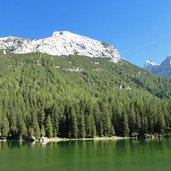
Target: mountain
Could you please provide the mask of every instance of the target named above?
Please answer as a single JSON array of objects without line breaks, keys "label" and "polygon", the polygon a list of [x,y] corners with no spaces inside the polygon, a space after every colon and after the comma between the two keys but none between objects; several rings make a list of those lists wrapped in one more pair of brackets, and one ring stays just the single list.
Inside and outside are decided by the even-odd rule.
[{"label": "mountain", "polygon": [[152,72],[152,71],[156,70],[156,68],[160,67],[158,66],[160,65],[156,64],[151,60],[147,60],[144,66],[145,69]]},{"label": "mountain", "polygon": [[45,53],[51,55],[61,56],[62,55],[74,55],[74,54],[86,56],[91,57],[99,57],[112,58],[110,59],[114,62],[118,62],[120,60],[120,56],[118,51],[110,45],[106,43],[88,38],[80,35],[74,34],[68,31],[63,31],[59,32],[54,32],[52,36],[47,38],[31,40],[21,38],[13,37],[8,37],[0,38],[0,49],[4,49],[10,52],[17,54],[36,53],[36,52]]},{"label": "mountain", "polygon": [[[84,138],[110,136],[130,136],[143,135],[144,133],[169,135],[171,126],[171,109],[170,105],[171,89],[171,79],[163,78],[150,73],[143,69],[133,65],[119,57],[113,57],[113,51],[107,56],[87,56],[90,49],[85,50],[86,55],[81,55],[77,53],[61,55],[52,55],[38,51],[30,53],[17,53],[20,47],[16,41],[9,41],[3,42],[5,37],[1,42],[0,59],[0,136],[15,139],[27,138],[34,136],[38,139],[42,136],[53,137]],[[55,41],[49,42],[48,47],[54,47],[58,42],[55,37]],[[21,49],[32,47],[32,45],[25,44],[25,47],[21,42]],[[111,59],[117,59],[115,62],[111,62]],[[99,54],[93,50],[92,54]],[[11,49],[13,44],[15,44],[15,48]],[[74,41],[73,41],[78,43],[78,39]],[[103,51],[106,51],[105,46]],[[70,39],[65,41],[67,43]]]},{"label": "mountain", "polygon": [[148,60],[145,65],[144,68],[145,69],[151,72],[160,76],[165,77],[171,78],[171,56],[167,57],[160,65],[155,64],[151,61]]}]

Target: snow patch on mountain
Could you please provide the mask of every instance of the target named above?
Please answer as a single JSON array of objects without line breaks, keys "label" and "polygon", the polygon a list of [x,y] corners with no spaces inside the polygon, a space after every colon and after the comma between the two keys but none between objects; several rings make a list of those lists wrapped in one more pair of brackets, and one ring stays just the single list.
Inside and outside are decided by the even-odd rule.
[{"label": "snow patch on mountain", "polygon": [[155,63],[151,60],[147,60],[144,66],[145,69],[149,69],[154,67],[159,66],[159,65]]},{"label": "snow patch on mountain", "polygon": [[144,66],[144,70],[145,69],[149,71],[152,71],[159,67],[159,65],[155,63],[151,60],[147,60]]},{"label": "snow patch on mountain", "polygon": [[116,63],[117,62],[121,59],[120,55],[116,48],[110,45],[104,43],[87,37],[74,34],[68,31],[63,31],[61,32],[54,32],[52,36],[47,38],[37,39],[32,40],[15,37],[8,37],[0,38],[0,49],[3,49],[9,52],[17,54],[35,53],[37,52],[44,53],[57,56],[66,55],[76,55],[74,54],[91,57],[96,57],[111,58],[112,61]]},{"label": "snow patch on mountain", "polygon": [[150,61],[145,64],[144,68],[149,71],[160,76],[167,77],[171,78],[171,56],[169,56],[159,65],[158,65]]},{"label": "snow patch on mountain", "polygon": [[155,63],[151,60],[147,60],[145,64],[145,67],[159,65]]}]

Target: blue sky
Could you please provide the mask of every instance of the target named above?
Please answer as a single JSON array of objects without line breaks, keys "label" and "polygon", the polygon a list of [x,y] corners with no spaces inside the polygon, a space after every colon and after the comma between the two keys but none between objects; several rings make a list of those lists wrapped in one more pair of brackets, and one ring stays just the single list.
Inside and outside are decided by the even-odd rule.
[{"label": "blue sky", "polygon": [[0,0],[0,37],[9,36],[9,35],[28,38],[39,38],[49,36],[56,30],[57,31],[67,30],[79,34],[107,42],[114,45],[119,51],[123,58],[142,67],[146,59],[151,59],[160,64],[171,52],[171,0]]}]

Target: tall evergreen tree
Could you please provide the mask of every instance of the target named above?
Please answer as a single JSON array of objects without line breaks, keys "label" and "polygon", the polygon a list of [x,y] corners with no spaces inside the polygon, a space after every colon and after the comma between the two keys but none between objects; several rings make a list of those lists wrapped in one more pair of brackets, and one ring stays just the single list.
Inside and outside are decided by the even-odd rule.
[{"label": "tall evergreen tree", "polygon": [[50,114],[47,118],[46,123],[46,136],[50,138],[53,137],[53,130],[51,120]]},{"label": "tall evergreen tree", "polygon": [[73,108],[72,106],[71,111],[71,137],[76,138],[78,137],[78,125],[76,113],[74,106]]},{"label": "tall evergreen tree", "polygon": [[8,119],[6,115],[2,115],[1,128],[1,134],[3,137],[7,137],[9,132],[9,123]]},{"label": "tall evergreen tree", "polygon": [[81,114],[79,118],[78,127],[78,137],[81,138],[85,138],[86,134],[85,127],[85,118],[83,114]]},{"label": "tall evergreen tree", "polygon": [[121,130],[121,136],[129,136],[129,132],[128,121],[128,117],[126,113],[126,111],[124,111],[122,115],[120,128]]}]

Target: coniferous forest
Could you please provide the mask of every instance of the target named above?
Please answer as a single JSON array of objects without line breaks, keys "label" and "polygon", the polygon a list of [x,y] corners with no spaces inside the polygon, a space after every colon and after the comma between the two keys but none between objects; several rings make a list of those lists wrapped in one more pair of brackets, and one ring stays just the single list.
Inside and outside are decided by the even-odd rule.
[{"label": "coniferous forest", "polygon": [[80,138],[88,137],[119,136],[132,136],[138,134],[142,135],[146,133],[151,134],[160,134],[167,135],[170,133],[171,123],[171,80],[159,77],[154,75],[123,60],[116,64],[107,59],[99,58],[92,58],[80,56],[65,56],[57,57],[39,53],[35,54],[15,55],[10,53],[5,55],[0,51],[0,133],[2,137],[25,138],[32,136],[39,138],[40,136],[55,137]]}]

